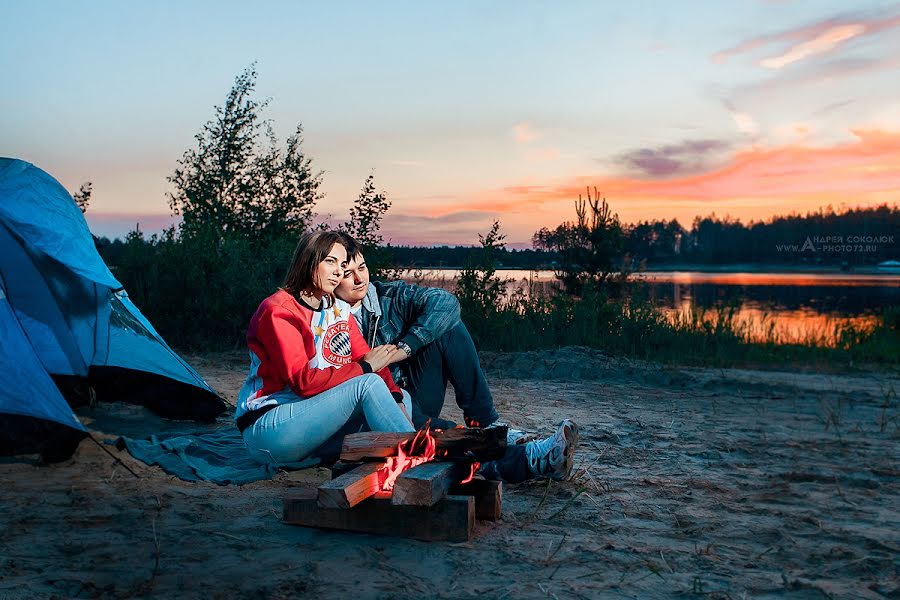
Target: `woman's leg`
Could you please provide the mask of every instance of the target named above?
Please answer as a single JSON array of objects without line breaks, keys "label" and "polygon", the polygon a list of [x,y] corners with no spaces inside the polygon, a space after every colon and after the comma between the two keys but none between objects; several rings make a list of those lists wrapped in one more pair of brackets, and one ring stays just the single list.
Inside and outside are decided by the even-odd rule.
[{"label": "woman's leg", "polygon": [[352,379],[314,397],[280,405],[266,413],[244,432],[244,440],[252,456],[260,462],[282,464],[299,461],[305,458],[343,427],[350,419],[364,417],[370,428],[375,431],[413,431],[412,426],[402,413],[383,380],[377,374],[366,374]]},{"label": "woman's leg", "polygon": [[[329,438],[308,456],[318,458],[325,464],[330,464],[336,462],[339,458],[342,450],[343,440],[346,435],[357,433],[364,431],[371,431],[368,424],[362,416],[361,406],[358,410],[359,414],[351,417],[350,421]],[[403,394],[403,404],[407,411],[407,415],[411,414],[412,408],[412,401],[410,395],[405,390],[401,390]]]}]

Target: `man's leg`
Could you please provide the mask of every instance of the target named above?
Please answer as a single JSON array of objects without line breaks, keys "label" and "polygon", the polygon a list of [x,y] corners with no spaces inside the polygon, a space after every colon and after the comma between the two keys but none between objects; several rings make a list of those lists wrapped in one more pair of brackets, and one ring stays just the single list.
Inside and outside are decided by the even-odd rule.
[{"label": "man's leg", "polygon": [[519,483],[535,477],[528,467],[525,444],[508,446],[503,458],[482,464],[477,473],[489,480],[495,480],[510,483]]},{"label": "man's leg", "polygon": [[422,347],[416,355],[401,363],[401,370],[406,380],[404,384],[412,399],[412,411],[411,416],[415,426],[420,429],[430,418],[432,427],[446,429],[450,429],[456,426],[454,422],[440,418],[446,392],[447,377],[444,370],[444,366],[440,350],[436,342]]},{"label": "man's leg", "polygon": [[481,467],[478,473],[488,479],[516,483],[535,478],[561,480],[568,479],[571,475],[574,463],[574,457],[579,438],[578,424],[569,419],[564,419],[554,434],[544,439],[508,446],[503,458],[485,463]]},{"label": "man's leg", "polygon": [[[457,403],[462,410],[468,426],[486,426],[497,420],[498,415],[472,339],[464,324],[459,323],[433,343],[424,347],[413,357],[404,363],[404,372],[406,376],[408,389],[413,399],[414,409],[413,421],[418,427],[429,418],[438,418],[443,405],[448,380],[455,390]],[[416,415],[418,409],[422,422],[418,422]]]}]

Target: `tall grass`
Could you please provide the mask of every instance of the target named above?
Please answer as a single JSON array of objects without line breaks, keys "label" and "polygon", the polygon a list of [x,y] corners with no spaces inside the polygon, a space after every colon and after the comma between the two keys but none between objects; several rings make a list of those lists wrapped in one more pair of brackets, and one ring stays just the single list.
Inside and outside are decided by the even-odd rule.
[{"label": "tall grass", "polygon": [[638,285],[635,293],[625,295],[593,290],[580,297],[531,295],[524,291],[508,296],[489,315],[463,314],[479,349],[499,351],[537,350],[573,345],[593,347],[610,354],[672,363],[720,366],[761,366],[785,363],[824,367],[849,367],[867,364],[900,366],[900,307],[888,308],[881,314],[876,327],[866,327],[844,322],[833,323],[831,331],[809,331],[800,339],[789,339],[770,322],[766,328],[738,318],[738,306],[725,304],[709,310],[697,309],[672,315],[665,313],[647,298]]}]

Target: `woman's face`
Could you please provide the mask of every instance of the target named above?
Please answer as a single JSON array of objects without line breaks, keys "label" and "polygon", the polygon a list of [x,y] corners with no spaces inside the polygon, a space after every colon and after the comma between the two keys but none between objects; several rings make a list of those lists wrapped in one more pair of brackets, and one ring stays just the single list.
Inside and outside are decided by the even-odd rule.
[{"label": "woman's face", "polygon": [[327,255],[318,265],[314,277],[314,282],[317,288],[323,292],[331,294],[343,278],[343,274],[347,263],[346,249],[341,245],[336,242],[329,251]]}]

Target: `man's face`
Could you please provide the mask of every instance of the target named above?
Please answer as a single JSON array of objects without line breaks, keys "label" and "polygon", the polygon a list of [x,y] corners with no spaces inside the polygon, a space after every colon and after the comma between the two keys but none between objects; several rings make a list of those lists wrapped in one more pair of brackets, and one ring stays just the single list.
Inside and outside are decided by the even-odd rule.
[{"label": "man's face", "polygon": [[369,281],[369,273],[363,256],[360,254],[354,258],[350,258],[346,264],[343,278],[335,290],[335,294],[341,299],[353,306],[355,306],[363,300],[367,293]]}]

